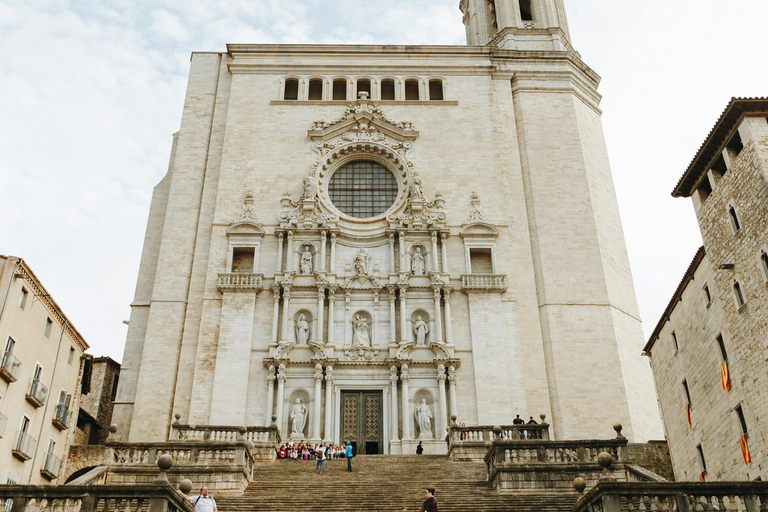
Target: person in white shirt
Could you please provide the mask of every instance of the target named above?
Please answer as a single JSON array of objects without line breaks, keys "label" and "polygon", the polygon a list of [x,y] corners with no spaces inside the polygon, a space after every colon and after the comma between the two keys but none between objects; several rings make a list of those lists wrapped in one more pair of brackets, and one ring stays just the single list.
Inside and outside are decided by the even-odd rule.
[{"label": "person in white shirt", "polygon": [[183,494],[184,499],[194,505],[195,512],[218,512],[215,500],[209,495],[207,486],[201,486],[200,495],[191,497]]}]

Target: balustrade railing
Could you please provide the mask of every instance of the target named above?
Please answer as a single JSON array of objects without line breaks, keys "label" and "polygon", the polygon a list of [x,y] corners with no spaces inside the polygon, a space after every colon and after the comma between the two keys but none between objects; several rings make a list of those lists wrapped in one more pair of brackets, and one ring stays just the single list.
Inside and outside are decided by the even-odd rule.
[{"label": "balustrade railing", "polygon": [[6,428],[7,427],[8,419],[6,416],[1,413],[0,414],[0,438],[4,437]]},{"label": "balustrade railing", "polygon": [[12,451],[13,455],[22,460],[29,460],[32,456],[36,444],[36,440],[25,432],[19,431],[17,434],[16,442]]},{"label": "balustrade railing", "polygon": [[179,494],[168,485],[148,484],[134,484],[130,485],[56,486],[0,485],[0,503],[5,503],[5,512],[163,512],[193,512],[193,507],[184,501]]},{"label": "balustrade railing", "polygon": [[598,463],[598,455],[603,452],[610,454],[615,462],[622,463],[627,461],[626,440],[604,440],[560,441],[534,441],[533,442],[497,441],[490,449],[486,458],[495,465],[504,464],[551,464]]},{"label": "balustrade railing", "polygon": [[30,385],[29,391],[26,395],[27,401],[38,407],[44,406],[48,393],[48,388],[44,386],[39,379],[32,379]]},{"label": "balustrade railing", "polygon": [[491,442],[499,440],[549,440],[549,425],[545,423],[538,424],[527,424],[521,425],[501,426],[501,432],[495,434],[493,426],[452,426],[450,433],[450,443],[480,443]]},{"label": "balustrade railing", "polygon": [[173,425],[170,441],[224,441],[228,442],[243,441],[251,442],[255,444],[276,446],[281,440],[280,433],[276,427],[269,427],[253,426],[245,427],[245,432],[242,432],[242,427],[226,426],[201,426]]},{"label": "balustrade railing", "polygon": [[217,280],[217,291],[235,291],[239,290],[250,291],[257,291],[262,289],[262,274],[250,273],[219,273]]},{"label": "balustrade railing", "polygon": [[768,508],[768,482],[677,482],[601,482],[579,499],[573,508],[573,512],[644,512],[648,511],[665,512],[759,512]]},{"label": "balustrade railing", "polygon": [[61,460],[52,453],[46,453],[46,454],[43,466],[41,469],[41,474],[49,479],[54,479],[58,477],[61,466]]},{"label": "balustrade railing", "polygon": [[0,364],[0,376],[9,383],[17,381],[18,379],[21,367],[21,362],[10,352],[7,351],[3,353],[2,360]]},{"label": "balustrade railing", "polygon": [[505,274],[462,274],[462,291],[494,291],[501,292],[506,291],[507,287],[506,276]]},{"label": "balustrade railing", "polygon": [[60,404],[56,406],[56,407],[52,421],[55,426],[61,430],[66,430],[69,426],[69,420],[70,416],[69,409],[64,405]]}]

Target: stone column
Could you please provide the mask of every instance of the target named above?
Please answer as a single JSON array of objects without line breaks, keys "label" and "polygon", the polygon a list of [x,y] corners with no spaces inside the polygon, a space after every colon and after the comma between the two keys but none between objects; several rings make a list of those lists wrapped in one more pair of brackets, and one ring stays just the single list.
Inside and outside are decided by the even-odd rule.
[{"label": "stone column", "polygon": [[282,336],[281,341],[285,342],[288,341],[289,323],[289,316],[290,294],[290,286],[285,286],[283,289],[283,304],[282,327]]},{"label": "stone column", "polygon": [[275,373],[275,367],[271,364],[268,369],[267,381],[266,414],[265,422],[265,426],[269,426],[271,424],[274,407],[274,383],[276,378]]},{"label": "stone column", "polygon": [[451,311],[450,307],[452,290],[447,287],[443,289],[443,294],[445,314],[445,331],[444,333],[445,337],[444,339],[447,345],[452,345],[452,338],[451,315]]},{"label": "stone column", "polygon": [[324,442],[330,442],[332,438],[332,426],[333,404],[333,367],[329,365],[326,367],[325,386],[325,413],[324,436]]},{"label": "stone column", "polygon": [[331,233],[331,238],[330,261],[330,271],[335,273],[336,267],[336,240],[337,236],[336,233]]},{"label": "stone column", "polygon": [[440,413],[435,422],[436,426],[435,439],[443,439],[446,434],[447,422],[447,411],[446,388],[445,384],[446,379],[445,368],[444,364],[438,364],[437,377],[439,399]]},{"label": "stone column", "polygon": [[336,299],[335,294],[335,289],[329,287],[329,294],[328,298],[329,302],[328,324],[327,328],[328,332],[326,339],[327,343],[331,344],[334,342],[335,320],[334,322],[335,308],[335,303]]},{"label": "stone column", "polygon": [[284,240],[284,233],[280,231],[277,235],[278,240],[277,255],[276,268],[275,272],[278,273],[282,272],[283,268],[282,267],[283,258]]},{"label": "stone column", "polygon": [[279,285],[274,285],[271,287],[273,294],[273,301],[274,305],[273,310],[272,338],[272,342],[277,345],[278,339],[278,329],[280,316],[279,313],[280,291]]},{"label": "stone column", "polygon": [[344,331],[343,348],[351,344],[351,339],[348,335],[350,330],[350,314],[351,298],[351,294],[349,291],[345,291],[345,312],[344,327]]},{"label": "stone column", "polygon": [[407,308],[406,306],[407,288],[404,286],[400,288],[400,310],[401,324],[400,343],[404,344],[408,342],[408,331]]},{"label": "stone column", "polygon": [[398,378],[397,373],[397,367],[393,365],[390,369],[390,380],[391,390],[390,394],[391,398],[391,438],[390,436],[391,441],[399,441],[398,405],[397,382]]},{"label": "stone column", "polygon": [[457,379],[456,370],[454,366],[449,366],[448,371],[449,390],[450,408],[450,417],[455,416],[458,418],[457,404],[456,389],[456,383]]},{"label": "stone column", "polygon": [[276,412],[277,417],[276,422],[281,435],[284,434],[283,429],[283,417],[286,371],[285,364],[281,363],[278,369],[278,373],[277,377],[278,383],[277,395]]},{"label": "stone column", "polygon": [[321,363],[315,364],[314,381],[313,410],[312,434],[311,437],[313,442],[317,443],[321,441],[320,432],[321,405],[322,401],[321,392],[322,394],[322,387],[323,373]]},{"label": "stone column", "polygon": [[326,267],[326,255],[327,235],[327,231],[321,231],[320,254],[320,261],[318,267],[319,271],[325,271]]},{"label": "stone column", "polygon": [[391,264],[391,268],[390,272],[394,273],[398,269],[396,269],[395,246],[395,234],[390,232],[389,237],[390,259]]},{"label": "stone column", "polygon": [[401,388],[402,394],[401,398],[402,404],[402,415],[403,419],[402,424],[402,440],[410,440],[411,438],[410,428],[412,424],[410,410],[408,383],[409,379],[408,364],[403,363],[401,367]]},{"label": "stone column", "polygon": [[317,327],[315,337],[315,341],[322,344],[324,337],[324,310],[325,290],[322,286],[318,288],[318,300]]},{"label": "stone column", "polygon": [[371,343],[372,348],[378,348],[380,338],[379,331],[379,292],[375,291],[373,295],[374,297],[374,311],[373,326],[371,334],[372,338]]},{"label": "stone column", "polygon": [[442,269],[441,269],[443,273],[449,273],[448,265],[447,248],[447,243],[448,233],[440,233],[441,248],[442,262]]},{"label": "stone column", "polygon": [[434,301],[435,315],[435,338],[438,343],[443,343],[442,326],[441,303],[440,299],[441,295],[441,291],[439,287],[435,287],[433,290]]},{"label": "stone column", "polygon": [[431,231],[432,253],[432,271],[439,271],[438,247],[437,240],[438,235],[437,231]]},{"label": "stone column", "polygon": [[395,303],[396,297],[396,289],[393,287],[389,289],[390,320],[390,337],[392,346],[397,344],[396,313],[396,307]]},{"label": "stone column", "polygon": [[398,232],[399,246],[400,257],[399,260],[399,271],[404,272],[407,270],[406,259],[406,253],[405,236],[406,232],[404,230]]},{"label": "stone column", "polygon": [[290,272],[295,270],[294,265],[294,254],[293,239],[294,235],[293,231],[288,231],[287,241],[288,239],[287,248],[288,253],[287,258],[287,262],[286,271]]}]

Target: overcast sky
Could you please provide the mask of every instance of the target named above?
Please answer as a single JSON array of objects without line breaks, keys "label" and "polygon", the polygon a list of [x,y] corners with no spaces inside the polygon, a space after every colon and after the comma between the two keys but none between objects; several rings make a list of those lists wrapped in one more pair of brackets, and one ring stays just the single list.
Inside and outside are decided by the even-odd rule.
[{"label": "overcast sky", "polygon": [[[120,359],[135,285],[152,188],[166,172],[172,135],[179,127],[191,51],[225,51],[225,43],[465,44],[465,37],[457,0],[390,0],[377,2],[301,0],[80,0],[0,0],[0,254],[23,256],[91,346],[91,353]],[[764,22],[768,17],[766,0],[646,0],[566,0],[573,45],[600,76],[604,127],[646,336],[653,329],[701,241],[690,199],[671,199],[670,192],[731,97],[768,95],[768,74]]]}]

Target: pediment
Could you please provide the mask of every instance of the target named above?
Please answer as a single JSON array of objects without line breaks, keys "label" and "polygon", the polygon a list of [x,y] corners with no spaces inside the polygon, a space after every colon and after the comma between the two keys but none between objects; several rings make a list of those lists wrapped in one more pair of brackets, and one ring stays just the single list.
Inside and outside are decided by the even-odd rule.
[{"label": "pediment", "polygon": [[473,222],[465,226],[460,233],[462,237],[489,238],[494,238],[498,237],[499,233],[498,229],[486,222]]},{"label": "pediment", "polygon": [[229,236],[235,235],[262,236],[265,234],[263,228],[259,225],[255,223],[245,221],[247,222],[239,222],[234,224],[227,229],[226,234]]},{"label": "pediment", "polygon": [[395,122],[385,116],[378,104],[364,100],[360,100],[354,103],[350,103],[344,113],[339,119],[330,122],[316,121],[308,132],[309,138],[313,141],[328,141],[339,137],[346,142],[368,141],[373,142],[384,141],[388,138],[401,142],[414,142],[418,137],[420,133],[413,128],[413,124],[407,121],[403,122]]},{"label": "pediment", "polygon": [[346,281],[341,287],[342,289],[351,291],[358,290],[372,290],[376,291],[381,289],[384,287],[378,279],[368,275],[359,275],[348,278]]}]

